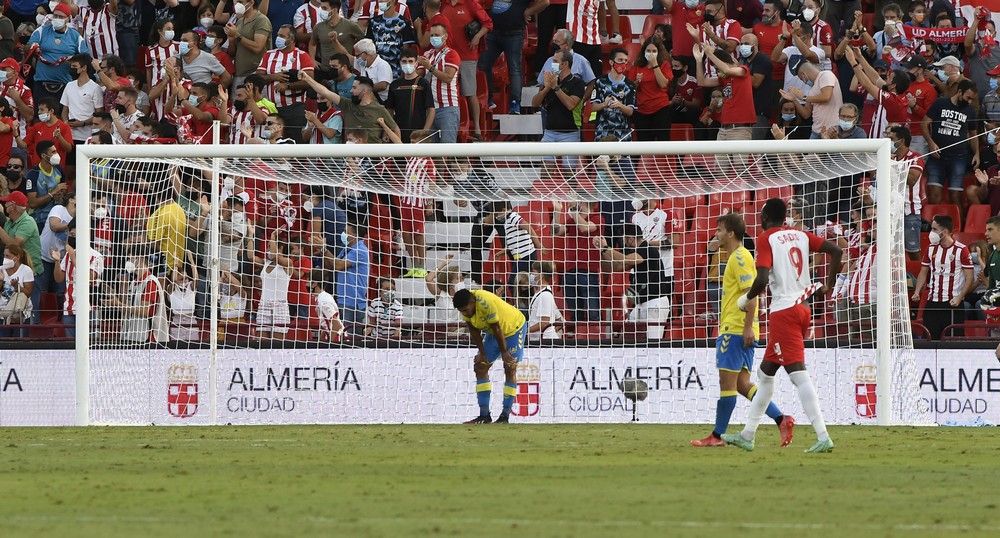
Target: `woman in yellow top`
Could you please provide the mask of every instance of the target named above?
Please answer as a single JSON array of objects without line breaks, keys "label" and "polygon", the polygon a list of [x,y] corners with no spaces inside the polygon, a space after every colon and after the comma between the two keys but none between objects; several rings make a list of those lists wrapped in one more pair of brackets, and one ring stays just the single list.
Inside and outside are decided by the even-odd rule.
[{"label": "woman in yellow top", "polygon": [[490,402],[491,384],[489,380],[489,368],[498,357],[503,359],[505,378],[503,408],[495,423],[507,423],[516,393],[516,375],[517,365],[523,358],[527,327],[526,319],[519,310],[494,294],[483,290],[460,289],[456,292],[453,299],[453,305],[461,314],[469,329],[471,339],[478,349],[474,362],[477,399],[480,409],[480,415],[465,424],[487,424],[493,422],[490,413]]}]

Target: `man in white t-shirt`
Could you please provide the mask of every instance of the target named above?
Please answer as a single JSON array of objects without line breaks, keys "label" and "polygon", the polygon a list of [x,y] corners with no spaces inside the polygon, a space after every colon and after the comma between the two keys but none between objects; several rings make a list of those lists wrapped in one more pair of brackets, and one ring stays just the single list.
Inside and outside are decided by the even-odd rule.
[{"label": "man in white t-shirt", "polygon": [[551,284],[554,268],[551,262],[533,262],[529,276],[529,281],[533,289],[534,293],[529,305],[528,328],[528,339],[532,342],[537,342],[543,340],[557,340],[561,337],[557,328],[565,321],[556,303]]},{"label": "man in white t-shirt", "polygon": [[69,62],[70,71],[76,79],[66,84],[60,99],[62,107],[62,119],[68,123],[72,129],[74,144],[82,144],[92,135],[92,119],[95,113],[103,111],[103,91],[100,85],[93,81],[88,72],[90,60],[90,56],[83,54],[72,57]]},{"label": "man in white t-shirt", "polygon": [[360,76],[370,78],[374,84],[374,90],[379,98],[380,102],[384,102],[388,97],[388,88],[393,79],[392,68],[387,61],[378,56],[374,42],[370,39],[362,39],[355,44],[354,49],[355,54],[354,65]]},{"label": "man in white t-shirt", "polygon": [[71,194],[65,204],[53,206],[46,220],[40,237],[41,253],[43,268],[42,274],[36,279],[36,285],[41,287],[41,293],[49,292],[60,293],[64,291],[63,286],[54,281],[54,269],[59,259],[53,259],[52,252],[65,252],[70,223],[73,219],[75,214],[75,195]]}]

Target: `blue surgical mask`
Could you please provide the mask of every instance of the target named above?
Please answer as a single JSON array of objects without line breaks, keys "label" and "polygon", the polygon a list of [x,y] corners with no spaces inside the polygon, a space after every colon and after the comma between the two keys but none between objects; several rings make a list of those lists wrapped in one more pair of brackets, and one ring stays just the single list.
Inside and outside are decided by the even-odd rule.
[{"label": "blue surgical mask", "polygon": [[180,42],[179,47],[179,51],[180,55],[186,55],[190,50],[190,44],[187,42]]},{"label": "blue surgical mask", "polygon": [[990,89],[994,91],[997,90],[998,86],[1000,86],[1000,81],[996,78],[990,78],[989,81],[989,85]]},{"label": "blue surgical mask", "polygon": [[198,97],[194,94],[190,94],[188,100],[192,106],[198,107],[199,101]]},{"label": "blue surgical mask", "polygon": [[987,139],[988,145],[993,146],[995,145],[997,140],[996,135],[994,131],[991,131],[987,133]]},{"label": "blue surgical mask", "polygon": [[433,48],[441,48],[444,43],[444,36],[430,36],[430,43]]},{"label": "blue surgical mask", "polygon": [[349,239],[348,235],[346,231],[340,233],[340,240],[343,245],[347,246],[349,243]]},{"label": "blue surgical mask", "polygon": [[685,0],[685,6],[690,9],[693,9],[697,7],[699,3],[699,0]]},{"label": "blue surgical mask", "polygon": [[843,120],[839,120],[839,125],[840,129],[845,131],[850,130],[854,127],[854,122],[852,121]]},{"label": "blue surgical mask", "polygon": [[786,122],[790,122],[792,121],[796,118],[796,114],[794,113],[782,113],[781,116],[782,120]]},{"label": "blue surgical mask", "polygon": [[550,64],[550,69],[553,73],[558,74],[560,71],[560,63],[556,61],[552,61]]},{"label": "blue surgical mask", "polygon": [[746,44],[740,44],[737,49],[739,54],[741,58],[749,58],[753,51],[752,45]]},{"label": "blue surgical mask", "polygon": [[946,81],[948,80],[948,76],[946,72],[942,69],[938,69],[936,72],[937,77],[942,81]]},{"label": "blue surgical mask", "polygon": [[286,39],[282,37],[278,36],[279,37],[276,37],[274,41],[275,47],[277,49],[283,49],[286,45]]},{"label": "blue surgical mask", "polygon": [[0,70],[0,82],[4,82],[7,80],[8,76],[7,71],[5,70]]}]

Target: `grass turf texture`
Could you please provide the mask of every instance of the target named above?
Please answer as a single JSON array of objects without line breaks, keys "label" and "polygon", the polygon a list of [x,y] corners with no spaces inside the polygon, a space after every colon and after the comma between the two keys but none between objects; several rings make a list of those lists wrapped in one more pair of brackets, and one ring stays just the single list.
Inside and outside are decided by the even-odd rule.
[{"label": "grass turf texture", "polygon": [[407,535],[525,536],[714,535],[736,531],[739,536],[871,535],[1000,535],[1000,428],[831,428],[837,447],[833,454],[809,455],[801,453],[815,438],[809,426],[799,427],[793,446],[779,450],[776,427],[761,427],[753,454],[734,448],[694,449],[687,441],[704,435],[710,427],[636,425],[492,426],[382,426],[166,428],[11,428],[3,429],[0,520],[3,536],[396,536]]}]

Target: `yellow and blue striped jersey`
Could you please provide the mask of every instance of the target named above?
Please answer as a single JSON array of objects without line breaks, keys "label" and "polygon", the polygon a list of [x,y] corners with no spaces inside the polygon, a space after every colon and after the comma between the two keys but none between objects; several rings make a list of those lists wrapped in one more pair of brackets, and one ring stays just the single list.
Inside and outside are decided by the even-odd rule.
[{"label": "yellow and blue striped jersey", "polygon": [[497,323],[505,338],[517,333],[525,323],[525,317],[518,309],[512,306],[496,295],[484,290],[473,290],[472,292],[477,310],[471,318],[462,316],[464,320],[468,322],[474,327],[481,330],[487,330],[490,324]]},{"label": "yellow and blue striped jersey", "polygon": [[[740,246],[729,257],[723,277],[719,334],[735,334],[742,335],[745,317],[746,313],[740,310],[737,305],[737,299],[749,290],[757,276],[757,272],[753,256],[745,247]],[[755,339],[760,337],[758,311],[753,312],[753,327]]]}]

